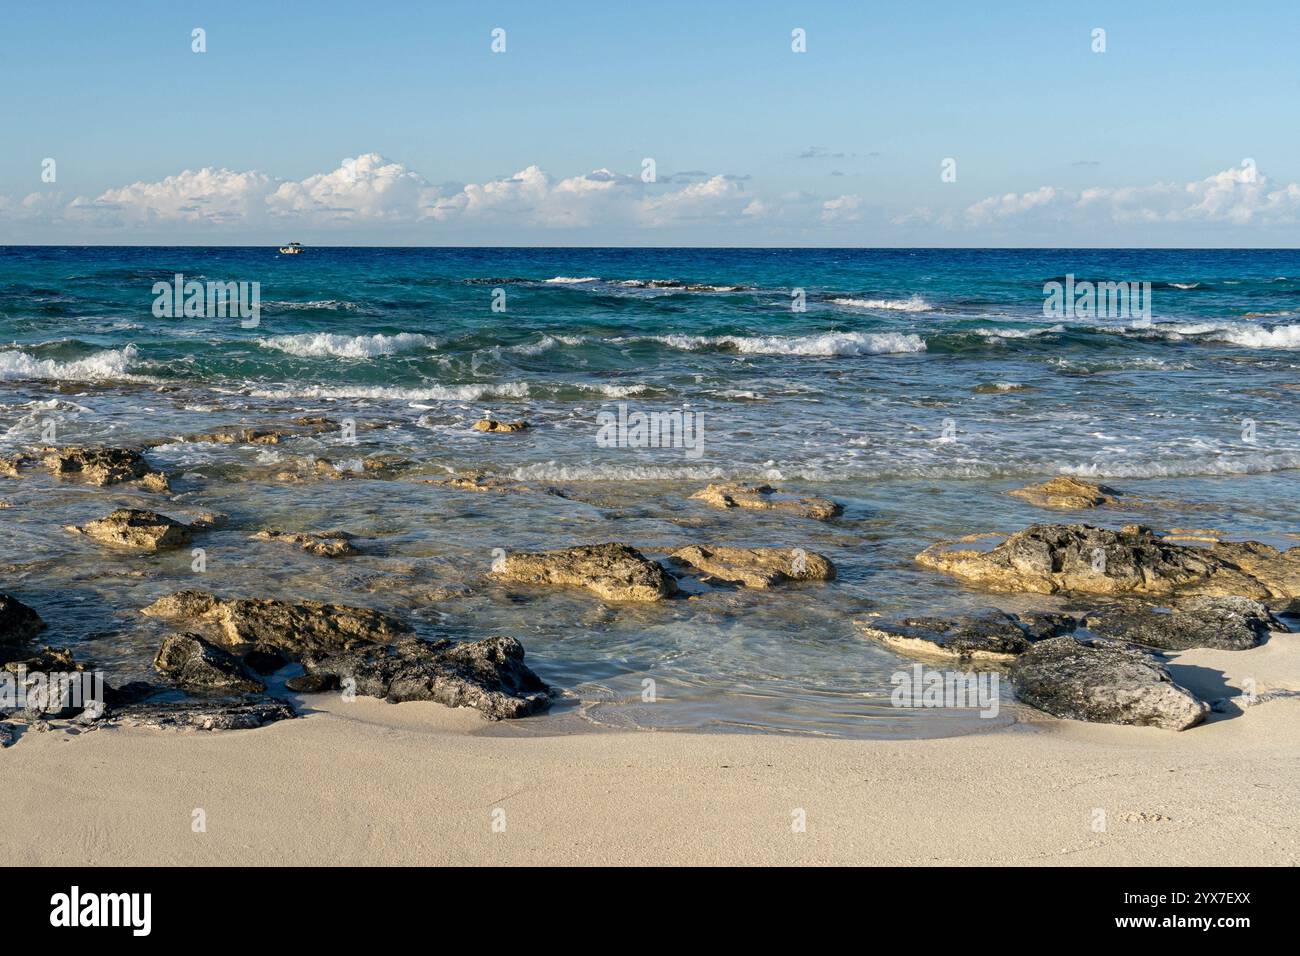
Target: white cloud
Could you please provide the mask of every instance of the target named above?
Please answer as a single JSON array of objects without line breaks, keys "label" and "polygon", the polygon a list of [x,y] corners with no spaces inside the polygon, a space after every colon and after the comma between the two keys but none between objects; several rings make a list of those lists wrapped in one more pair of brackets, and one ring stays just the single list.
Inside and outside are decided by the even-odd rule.
[{"label": "white cloud", "polygon": [[843,195],[822,203],[821,221],[828,224],[839,222],[857,222],[861,220],[863,200],[859,195]]},{"label": "white cloud", "polygon": [[[1120,225],[1151,224],[1219,223],[1234,226],[1290,224],[1300,222],[1300,185],[1274,186],[1248,162],[1200,180],[1184,183],[1155,183],[1147,186],[1093,187],[1075,191],[1047,185],[1030,192],[990,197],[966,207],[960,224],[977,227],[999,222],[1094,224],[1100,222]],[[927,209],[924,217],[925,221],[936,221]]]},{"label": "white cloud", "polygon": [[139,182],[117,189],[109,189],[91,201],[78,198],[69,205],[69,211],[86,215],[108,214],[112,218],[127,222],[167,220],[216,223],[239,222],[264,213],[268,194],[275,187],[270,178],[259,172],[238,173],[223,169],[204,168],[196,172],[187,170],[154,183]]},{"label": "white cloud", "polygon": [[369,152],[354,159],[344,159],[339,167],[331,172],[313,175],[299,182],[282,182],[265,201],[274,215],[288,217],[303,216],[339,220],[401,220],[420,216],[436,197],[436,192],[424,178],[400,164],[388,161],[378,154]]},{"label": "white cloud", "polygon": [[411,169],[374,152],[343,160],[336,169],[299,180],[277,180],[261,172],[206,168],[104,191],[92,199],[79,197],[67,203],[57,194],[34,194],[20,204],[0,196],[0,217],[55,221],[68,217],[118,227],[177,224],[265,226],[292,223],[324,227],[336,224],[439,223],[557,229],[616,225],[653,228],[701,222],[749,221],[767,214],[767,206],[746,192],[740,177],[715,175],[695,181],[645,184],[638,175],[620,174],[605,168],[569,178],[556,178],[534,164],[510,176],[477,183],[438,187]]}]

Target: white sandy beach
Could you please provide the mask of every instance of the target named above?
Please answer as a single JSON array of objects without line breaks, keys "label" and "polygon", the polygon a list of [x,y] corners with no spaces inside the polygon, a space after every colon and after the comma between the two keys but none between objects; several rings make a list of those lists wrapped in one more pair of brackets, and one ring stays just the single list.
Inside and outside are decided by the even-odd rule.
[{"label": "white sandy beach", "polygon": [[[1090,725],[1045,718],[988,734],[935,740],[851,741],[736,734],[596,733],[549,737],[499,735],[473,711],[322,695],[307,698],[309,715],[256,730],[219,733],[104,730],[79,735],[29,732],[0,756],[6,782],[0,848],[9,864],[940,864],[1295,865],[1300,859],[1295,799],[1300,789],[1300,698],[1273,699],[1183,733],[1144,728]],[[1258,692],[1300,688],[1300,637],[1278,636],[1251,652],[1183,652],[1172,668],[1177,680],[1231,695],[1253,677]],[[806,812],[806,833],[792,833],[792,811]],[[493,810],[504,810],[505,832],[492,832]],[[206,814],[206,832],[192,832],[194,810]],[[1104,833],[1093,830],[1096,810],[1107,813]]]}]

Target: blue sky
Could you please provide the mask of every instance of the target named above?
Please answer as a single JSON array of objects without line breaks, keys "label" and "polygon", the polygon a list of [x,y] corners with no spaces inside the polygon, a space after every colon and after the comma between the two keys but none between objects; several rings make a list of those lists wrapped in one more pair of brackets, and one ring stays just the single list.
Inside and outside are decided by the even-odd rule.
[{"label": "blue sky", "polygon": [[[95,2],[22,4],[9,0],[0,42],[0,242],[275,242],[290,238],[330,244],[1295,245],[1300,233],[1300,134],[1294,40],[1300,33],[1300,5],[1278,2],[1242,8],[1206,3],[958,3],[461,3]],[[807,30],[807,53],[791,52],[791,29]],[[491,53],[491,29],[506,29],[506,53]],[[207,53],[191,52],[191,30],[206,30]],[[639,180],[645,157],[656,162],[657,182]],[[56,182],[41,181],[43,159],[56,160]],[[940,180],[945,158],[956,159],[956,182]],[[1106,52],[1091,50],[1096,27],[1106,29]]]}]

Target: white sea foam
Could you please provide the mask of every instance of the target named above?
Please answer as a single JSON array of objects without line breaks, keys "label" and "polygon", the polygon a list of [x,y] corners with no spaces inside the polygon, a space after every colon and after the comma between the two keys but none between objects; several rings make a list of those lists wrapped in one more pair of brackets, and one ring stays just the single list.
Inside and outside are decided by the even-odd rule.
[{"label": "white sea foam", "polygon": [[1238,326],[1225,328],[1212,333],[1208,337],[1214,340],[1252,348],[1281,348],[1285,349],[1300,348],[1300,325],[1284,325],[1270,329],[1260,326]]},{"label": "white sea foam", "polygon": [[24,351],[0,351],[0,381],[11,381],[41,379],[76,381],[128,380],[144,380],[140,377],[128,374],[128,369],[138,356],[136,347],[129,345],[121,349],[99,352],[81,359],[62,361],[51,359],[38,359]]},{"label": "white sea foam", "polygon": [[571,335],[555,335],[545,334],[538,342],[522,343],[511,347],[507,350],[519,354],[532,356],[544,353],[560,345],[577,346],[586,341],[584,337]]},{"label": "white sea foam", "polygon": [[870,354],[899,354],[925,351],[926,345],[920,335],[890,332],[874,333],[848,332],[828,332],[803,336],[698,336],[679,334],[625,338],[613,341],[652,341],[682,350],[695,351],[713,348],[729,348],[748,354],[825,356],[852,356]]},{"label": "white sea foam", "polygon": [[549,284],[578,284],[595,282],[600,281],[598,277],[582,277],[556,276],[544,281]]},{"label": "white sea foam", "polygon": [[416,333],[382,334],[351,336],[328,333],[305,333],[290,335],[282,335],[259,340],[258,345],[301,357],[335,356],[352,359],[363,359],[404,352],[436,348],[437,341],[429,336]]},{"label": "white sea foam", "polygon": [[523,398],[531,394],[527,383],[504,383],[500,384],[479,384],[452,386],[430,386],[415,388],[376,386],[285,386],[278,388],[250,390],[247,394],[253,397],[273,399],[366,399],[400,401],[473,401],[485,398]]},{"label": "white sea foam", "polygon": [[832,299],[833,304],[862,309],[913,312],[932,311],[932,305],[918,295],[914,295],[906,299],[865,299],[845,297]]},{"label": "white sea foam", "polygon": [[1067,330],[1063,326],[1058,324],[1048,327],[1034,327],[1010,329],[984,328],[975,329],[973,333],[988,338],[1029,338],[1049,334],[1061,333]]},{"label": "white sea foam", "polygon": [[1182,460],[1163,458],[1157,461],[1115,462],[1104,464],[1068,465],[1060,468],[1061,473],[1080,477],[1103,478],[1139,478],[1221,476],[1263,474],[1300,468],[1300,452],[1279,452],[1251,454],[1239,456],[1217,455],[1200,455]]},{"label": "white sea foam", "polygon": [[276,300],[261,303],[264,308],[273,308],[281,310],[303,310],[354,311],[360,308],[358,304],[350,301],[329,299],[329,300],[292,301]]}]

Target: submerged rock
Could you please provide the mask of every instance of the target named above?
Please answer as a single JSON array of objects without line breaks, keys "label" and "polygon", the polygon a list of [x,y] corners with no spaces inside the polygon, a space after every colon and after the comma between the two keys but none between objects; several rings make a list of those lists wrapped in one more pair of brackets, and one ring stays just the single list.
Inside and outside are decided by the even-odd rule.
[{"label": "submerged rock", "polygon": [[711,578],[755,588],[766,588],[785,581],[827,581],[836,578],[835,566],[822,555],[799,548],[750,548],[689,546],[672,552],[671,559],[678,563],[691,566]]},{"label": "submerged rock", "polygon": [[508,433],[524,431],[530,428],[530,424],[526,421],[520,420],[512,422],[505,422],[492,419],[482,419],[474,423],[473,428],[478,431],[497,433]]},{"label": "submerged rock", "polygon": [[248,675],[239,659],[195,634],[169,634],[163,641],[153,663],[156,670],[187,690],[253,693],[264,691],[266,685]]},{"label": "submerged rock", "polygon": [[1084,618],[1084,626],[1102,636],[1165,650],[1183,650],[1198,647],[1232,650],[1248,649],[1263,643],[1271,631],[1285,631],[1286,627],[1261,603],[1241,597],[1199,597],[1188,599],[1169,608],[1159,608],[1129,604],[1113,605],[1089,611]]},{"label": "submerged rock", "polygon": [[507,478],[478,471],[473,471],[443,479],[427,479],[423,483],[449,488],[481,492],[520,493],[528,493],[545,494],[563,498],[568,496],[559,489],[548,486],[533,486]]},{"label": "submerged rock", "polygon": [[1041,593],[1072,592],[1096,594],[1168,595],[1180,592],[1216,595],[1237,595],[1258,599],[1300,595],[1300,548],[1284,553],[1258,551],[1266,547],[1252,543],[1232,547],[1248,549],[1247,556],[1222,547],[1200,548],[1166,541],[1144,526],[1128,525],[1118,531],[1085,525],[1037,524],[1010,536],[990,550],[962,549],[947,543],[935,544],[916,556],[920,565],[949,573],[978,586],[997,591],[1023,591]]},{"label": "submerged rock", "polygon": [[357,693],[394,702],[421,700],[434,701],[452,707],[474,707],[490,719],[521,718],[545,708],[549,700],[549,689],[524,663],[524,649],[514,638],[500,637],[458,644],[446,639],[432,642],[410,637],[385,646],[367,646],[337,655],[305,655],[303,663],[310,676],[354,682]]},{"label": "submerged rock", "polygon": [[351,542],[352,536],[344,532],[338,531],[316,533],[298,532],[286,532],[274,530],[262,530],[250,536],[250,540],[278,541],[296,545],[308,553],[323,557],[334,558],[356,555],[360,552]]},{"label": "submerged rock", "polygon": [[209,624],[215,627],[220,643],[228,647],[263,644],[297,655],[309,652],[338,652],[369,643],[386,643],[411,631],[406,624],[378,611],[310,600],[292,603],[275,600],[223,599],[205,591],[185,590],[159,600],[142,610],[145,615],[166,619]]},{"label": "submerged rock", "polygon": [[914,617],[891,621],[868,620],[855,622],[860,630],[894,650],[910,656],[965,661],[1007,661],[1025,652],[1036,642],[1070,633],[1075,630],[1077,623],[1073,617],[1061,614],[1017,615],[992,610],[974,615],[963,615],[952,618]]},{"label": "submerged rock", "polygon": [[336,461],[324,458],[315,458],[312,466],[315,477],[334,480],[364,478],[392,479],[399,470],[410,464],[408,459],[395,455],[375,455],[368,458]]},{"label": "submerged rock", "polygon": [[93,485],[104,486],[130,481],[149,479],[145,486],[150,490],[167,490],[167,480],[164,474],[153,469],[138,451],[132,449],[95,447],[70,446],[63,448],[48,448],[43,453],[43,464],[57,477],[75,477]]},{"label": "submerged rock", "polygon": [[15,647],[28,641],[46,627],[45,623],[35,610],[7,594],[0,593],[0,646]]},{"label": "submerged rock", "polygon": [[16,477],[20,476],[21,468],[30,463],[33,459],[23,453],[11,456],[0,456],[0,476]]},{"label": "submerged rock", "polygon": [[66,530],[86,536],[98,541],[115,546],[150,552],[155,552],[183,547],[191,541],[191,533],[195,528],[171,518],[154,512],[134,509],[117,509],[104,518],[90,522],[83,526],[68,526]]},{"label": "submerged rock", "polygon": [[727,509],[734,508],[761,510],[777,510],[819,520],[826,520],[842,514],[842,506],[830,500],[816,497],[799,497],[783,493],[767,484],[747,485],[731,483],[711,484],[691,495],[692,499],[701,500],[715,507]]},{"label": "submerged rock", "polygon": [[226,426],[207,433],[186,436],[183,441],[194,443],[243,444],[268,445],[278,444],[285,436],[283,432],[273,429],[264,429],[235,426]]},{"label": "submerged rock", "polygon": [[648,559],[634,548],[618,543],[607,543],[531,553],[519,552],[508,554],[495,565],[492,573],[503,580],[520,583],[575,586],[584,587],[605,599],[615,601],[657,601],[674,594],[677,589],[675,580],[657,563]]},{"label": "submerged rock", "polygon": [[1020,497],[1040,507],[1071,509],[1083,509],[1115,504],[1120,493],[1113,488],[1067,476],[1061,476],[1036,485],[1032,485],[1009,492],[1012,496]]},{"label": "submerged rock", "polygon": [[1201,723],[1209,711],[1210,707],[1172,679],[1168,672],[1153,656],[1120,646],[1088,646],[1068,636],[1041,641],[1014,659],[1008,675],[1021,701],[1057,717],[1095,722],[1159,727],[1181,731]]}]

